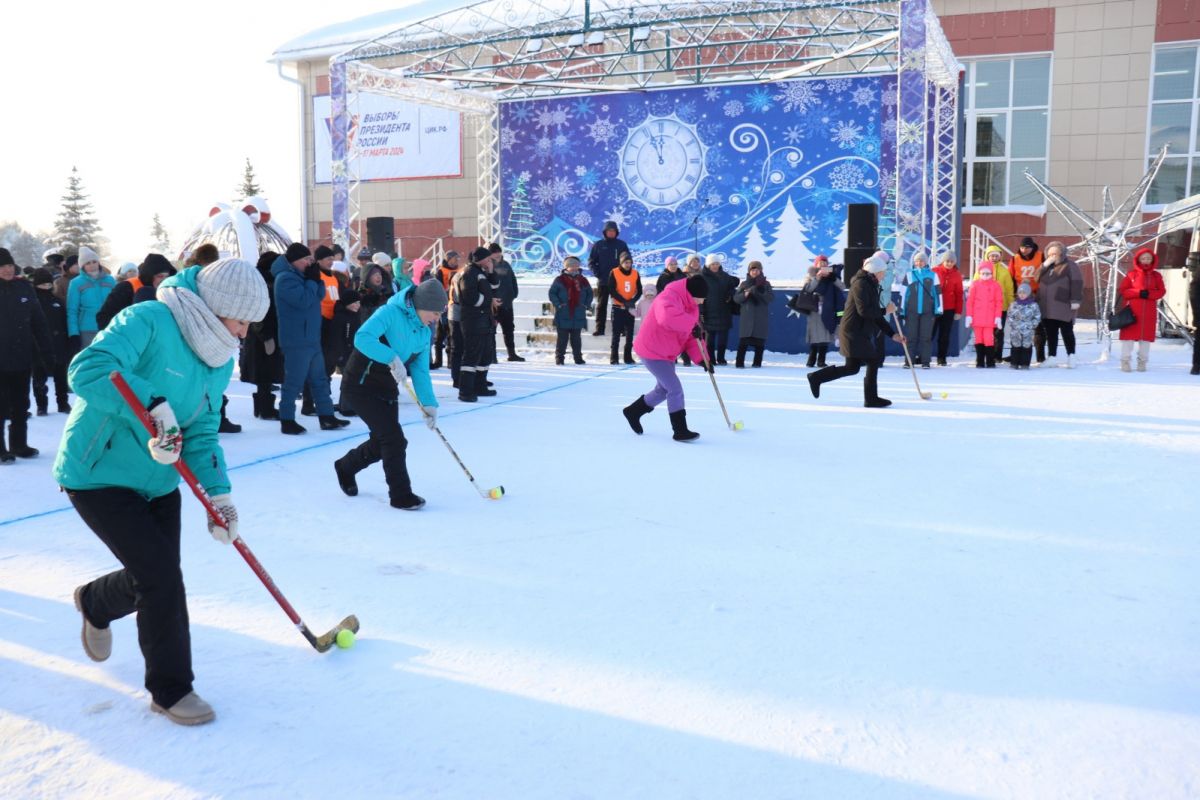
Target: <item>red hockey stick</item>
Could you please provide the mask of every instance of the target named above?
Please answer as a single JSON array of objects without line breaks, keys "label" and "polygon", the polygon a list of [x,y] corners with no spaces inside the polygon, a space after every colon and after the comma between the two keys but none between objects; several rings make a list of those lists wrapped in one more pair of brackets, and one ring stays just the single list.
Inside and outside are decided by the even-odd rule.
[{"label": "red hockey stick", "polygon": [[[234,546],[307,641],[319,652],[327,652],[336,642],[337,633],[345,629],[357,634],[360,622],[354,614],[347,617],[333,629],[319,636],[314,635],[299,616],[245,542],[240,538],[233,542]],[[220,511],[214,506],[209,496],[186,463],[181,459],[175,462],[175,467],[216,524],[223,528],[228,526]],[[120,373],[114,370],[110,375],[110,380],[152,436],[156,433],[155,425],[149,413]]]}]

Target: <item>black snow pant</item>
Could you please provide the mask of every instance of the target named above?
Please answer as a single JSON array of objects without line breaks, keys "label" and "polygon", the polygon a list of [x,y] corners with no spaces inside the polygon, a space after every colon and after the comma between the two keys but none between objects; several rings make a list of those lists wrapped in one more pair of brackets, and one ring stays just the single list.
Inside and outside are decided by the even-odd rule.
[{"label": "black snow pant", "polygon": [[935,318],[933,326],[933,335],[937,343],[937,363],[945,364],[949,353],[950,339],[955,322],[955,312],[951,310],[943,312]]},{"label": "black snow pant", "polygon": [[495,340],[494,333],[490,325],[480,330],[463,330],[462,365],[460,369],[459,388],[460,399],[464,397],[473,398],[486,389],[487,375]]},{"label": "black snow pant", "polygon": [[408,501],[412,496],[412,488],[406,465],[407,442],[399,422],[398,392],[389,392],[352,383],[346,387],[345,392],[355,410],[366,424],[369,430],[369,439],[351,450],[338,461],[341,470],[354,474],[381,460],[389,492],[389,499],[394,503]]},{"label": "black snow pant", "polygon": [[864,389],[864,402],[870,402],[878,399],[877,375],[882,359],[873,359],[867,360],[854,357],[847,357],[845,363],[840,366],[827,366],[809,374],[810,381],[820,384],[857,374],[862,366],[866,366],[866,371],[863,385]]},{"label": "black snow pant", "polygon": [[716,330],[706,329],[707,348],[710,362],[721,365],[726,364],[726,353],[728,349],[728,345],[729,329],[717,331]]},{"label": "black snow pant", "polygon": [[1001,315],[1001,326],[995,330],[993,347],[994,351],[994,356],[997,361],[1003,361],[1004,341],[1004,328],[1007,318],[1007,311],[1003,311]]},{"label": "black snow pant", "polygon": [[1049,356],[1057,358],[1059,332],[1061,332],[1067,355],[1074,355],[1076,344],[1073,328],[1074,322],[1050,319],[1044,319],[1043,323],[1045,327]]},{"label": "black snow pant", "polygon": [[497,319],[503,334],[503,339],[507,352],[507,356],[510,358],[517,356],[515,341],[515,327],[514,310],[512,304],[502,304],[497,311]]},{"label": "black snow pant", "polygon": [[746,354],[749,348],[754,347],[754,352],[752,366],[761,368],[765,345],[765,339],[757,337],[741,337],[739,341],[735,365],[738,369],[744,367],[745,359]]},{"label": "black snow pant", "polygon": [[450,325],[446,314],[444,312],[439,318],[436,324],[434,335],[433,354],[431,358],[431,364],[436,365],[432,368],[440,368],[443,363],[443,351],[447,344],[450,333]]},{"label": "black snow pant", "polygon": [[594,335],[603,335],[605,331],[605,325],[608,306],[609,291],[607,284],[607,274],[602,279],[597,275],[597,286],[594,294],[596,305],[596,323]]},{"label": "black snow pant", "polygon": [[33,365],[32,375],[34,395],[38,410],[47,410],[49,401],[48,381],[51,376],[53,378],[56,401],[60,409],[68,405],[68,396],[69,388],[67,374],[68,363],[56,364],[52,373],[47,373],[39,361]]},{"label": "black snow pant", "polygon": [[569,342],[576,364],[582,363],[582,337],[580,328],[558,328],[557,333],[555,356],[556,363],[561,363],[565,360],[566,350]]},{"label": "black snow pant", "polygon": [[610,359],[612,363],[616,363],[619,357],[620,346],[622,335],[625,339],[623,356],[625,363],[633,363],[633,354],[632,349],[634,337],[635,319],[632,313],[621,307],[614,307],[612,315],[612,331],[611,336]]},{"label": "black snow pant", "polygon": [[459,383],[460,372],[463,361],[465,344],[460,321],[448,321],[449,335],[446,343],[448,365],[451,372],[452,384],[457,387]]},{"label": "black snow pant", "polygon": [[67,495],[85,523],[124,566],[85,585],[82,595],[83,612],[92,624],[101,628],[136,611],[139,644],[145,661],[145,686],[158,706],[168,709],[194,689],[188,612],[180,562],[180,490],[149,500],[129,488],[74,490],[67,488]]},{"label": "black snow pant", "polygon": [[1034,332],[1033,342],[1036,353],[1037,363],[1043,363],[1046,359],[1046,330],[1044,321],[1039,322]]},{"label": "black snow pant", "polygon": [[30,380],[31,373],[29,369],[13,371],[0,371],[0,427],[2,427],[2,421],[6,419],[15,423],[19,421],[23,426],[26,422],[26,416],[29,410]]}]

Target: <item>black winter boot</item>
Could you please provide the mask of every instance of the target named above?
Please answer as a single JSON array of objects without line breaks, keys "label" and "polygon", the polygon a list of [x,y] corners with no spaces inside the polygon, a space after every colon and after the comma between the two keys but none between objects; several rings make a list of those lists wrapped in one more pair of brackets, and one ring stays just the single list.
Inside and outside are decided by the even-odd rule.
[{"label": "black winter boot", "polygon": [[255,406],[255,417],[267,420],[275,420],[279,419],[278,411],[275,407],[275,398],[272,392],[257,392],[253,395]]},{"label": "black winter boot", "polygon": [[435,348],[434,353],[434,359],[430,366],[430,369],[438,369],[442,368],[443,362],[443,348]]},{"label": "black winter boot", "polygon": [[332,415],[319,415],[319,426],[321,430],[337,430],[347,426],[350,424],[349,420],[341,419],[331,414]]},{"label": "black winter boot", "polygon": [[39,455],[38,450],[27,445],[27,423],[25,419],[10,421],[9,430],[9,453],[13,456],[20,458],[33,458]]},{"label": "black winter boot", "polygon": [[358,489],[355,477],[355,473],[351,470],[343,463],[343,459],[339,459],[334,462],[335,472],[338,480],[339,486],[346,495],[352,497],[358,495]]},{"label": "black winter boot", "polygon": [[[826,360],[829,348],[829,344],[818,345],[817,362],[817,366],[822,368],[827,366]],[[760,361],[762,356],[759,356],[755,361]]]},{"label": "black winter boot", "polygon": [[306,429],[294,420],[281,420],[281,433],[291,435],[297,435],[306,433]]},{"label": "black winter boot", "polygon": [[497,391],[491,388],[491,384],[487,379],[487,370],[475,372],[476,389],[475,394],[479,397],[491,397],[497,395]]},{"label": "black winter boot", "polygon": [[0,464],[7,464],[15,462],[15,456],[8,451],[5,445],[5,426],[6,420],[0,417]]},{"label": "black winter boot", "polygon": [[686,420],[686,410],[682,409],[678,411],[672,412],[669,415],[673,431],[673,440],[686,442],[698,439],[701,434],[688,430]]},{"label": "black winter boot", "polygon": [[460,373],[460,379],[456,385],[459,390],[458,397],[459,401],[472,403],[477,402],[475,375],[473,371]]},{"label": "black winter boot", "polygon": [[975,344],[976,361],[975,368],[985,368],[985,359],[984,346],[979,344]]},{"label": "black winter boot", "polygon": [[810,345],[806,365],[807,368],[812,368],[816,366],[819,345]]},{"label": "black winter boot", "polygon": [[634,432],[639,435],[643,434],[643,428],[640,422],[640,418],[645,415],[652,412],[653,408],[646,403],[643,396],[639,396],[633,403],[623,409],[623,413],[628,423]]},{"label": "black winter boot", "polygon": [[243,428],[239,425],[231,422],[227,417],[225,412],[228,401],[227,397],[223,396],[220,417],[220,421],[218,431],[220,433],[240,433]]},{"label": "black winter boot", "polygon": [[741,369],[745,367],[745,358],[747,350],[747,343],[745,340],[741,340],[736,351],[735,368]]}]

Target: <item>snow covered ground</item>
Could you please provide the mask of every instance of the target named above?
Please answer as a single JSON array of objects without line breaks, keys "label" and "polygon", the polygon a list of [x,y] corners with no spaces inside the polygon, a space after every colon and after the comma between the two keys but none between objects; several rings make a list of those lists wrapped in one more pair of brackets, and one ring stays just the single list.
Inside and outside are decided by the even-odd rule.
[{"label": "snow covered ground", "polygon": [[438,372],[443,430],[483,486],[505,485],[503,501],[481,500],[410,404],[404,407],[415,490],[430,501],[418,514],[390,509],[379,468],[360,475],[361,496],[347,499],[336,487],[331,462],[364,434],[364,426],[291,438],[250,417],[250,386],[233,384],[231,415],[246,431],[224,438],[245,538],[312,629],[321,632],[352,612],[363,622],[356,648],[319,655],[304,642],[235,551],[209,539],[198,504],[185,498],[184,570],[190,596],[196,688],[218,710],[215,724],[185,730],[149,712],[133,618],[116,623],[113,658],[95,665],[82,654],[71,591],[116,563],[70,509],[48,475],[63,416],[34,419],[30,439],[45,455],[0,471],[0,798],[647,798],[1183,798],[1200,796],[1199,379],[1187,375],[1188,352],[1160,341],[1147,374],[1124,374],[1085,344],[1080,369],[976,371],[960,363],[918,374],[935,399],[924,403],[894,358],[881,373],[881,391],[897,404],[882,412],[861,408],[861,377],[828,384],[817,402],[808,393],[801,357],[775,357],[763,370],[720,371],[721,392],[744,432],[726,430],[706,375],[685,369],[690,421],[703,437],[691,446],[671,442],[665,409],[647,417],[644,437],[631,434],[618,410],[652,384],[642,367],[503,365],[493,370],[500,396],[471,407],[452,400],[447,374]]}]

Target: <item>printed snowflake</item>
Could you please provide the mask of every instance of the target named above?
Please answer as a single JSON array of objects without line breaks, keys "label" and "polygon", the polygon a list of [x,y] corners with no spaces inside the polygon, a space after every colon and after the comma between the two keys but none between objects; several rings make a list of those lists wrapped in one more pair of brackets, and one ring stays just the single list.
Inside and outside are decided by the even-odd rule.
[{"label": "printed snowflake", "polygon": [[616,136],[616,125],[607,117],[602,118],[598,118],[588,125],[588,131],[587,135],[592,139],[595,144],[604,145],[611,141]]},{"label": "printed snowflake", "polygon": [[577,118],[585,117],[589,116],[593,113],[592,98],[585,98],[580,99],[575,102],[574,107],[575,114]]},{"label": "printed snowflake", "polygon": [[812,81],[797,81],[795,82],[777,84],[781,91],[773,97],[782,103],[785,112],[792,112],[807,113],[821,103],[818,93],[822,85]]},{"label": "printed snowflake", "polygon": [[704,203],[708,206],[715,207],[720,205],[723,200],[721,194],[715,191],[711,191],[706,195]]},{"label": "printed snowflake", "polygon": [[519,179],[523,182],[527,182],[531,179],[532,175],[528,170],[524,170],[518,175]]},{"label": "printed snowflake", "polygon": [[704,98],[708,101],[712,102],[717,100],[721,93],[721,89],[714,87],[709,87],[704,90]]},{"label": "printed snowflake", "polygon": [[546,180],[538,182],[534,187],[532,193],[533,200],[542,205],[551,205],[570,196],[572,187],[570,180],[561,176],[556,176]]},{"label": "printed snowflake", "polygon": [[555,138],[553,142],[553,153],[557,156],[564,156],[569,155],[572,151],[572,144],[570,138],[564,134],[560,133]]},{"label": "printed snowflake", "polygon": [[879,154],[880,150],[880,144],[878,140],[873,138],[865,138],[855,147],[855,154],[861,156],[870,160],[874,160]]},{"label": "printed snowflake", "polygon": [[852,80],[848,78],[834,78],[826,81],[825,85],[832,94],[843,94],[851,88],[852,84]]},{"label": "printed snowflake", "polygon": [[599,191],[597,187],[593,186],[584,186],[579,192],[579,197],[589,204],[595,202],[599,195]]},{"label": "printed snowflake", "polygon": [[882,105],[889,108],[894,107],[898,104],[898,95],[894,88],[890,90],[885,90],[882,95]]},{"label": "printed snowflake", "polygon": [[532,149],[533,154],[538,160],[546,161],[552,158],[553,154],[553,140],[548,136],[542,136],[533,142]]},{"label": "printed snowflake", "polygon": [[583,177],[588,171],[586,167],[580,165],[575,168],[575,173],[576,177]]},{"label": "printed snowflake", "polygon": [[596,186],[599,182],[599,175],[594,168],[582,168],[582,173],[577,169],[578,183],[581,187],[591,187]]},{"label": "printed snowflake", "polygon": [[809,214],[808,216],[801,216],[798,220],[803,231],[812,231],[818,226],[818,220]]},{"label": "printed snowflake", "polygon": [[926,54],[924,48],[919,47],[905,50],[902,46],[900,69],[901,72],[910,70],[917,71],[924,71],[925,63]]},{"label": "printed snowflake", "polygon": [[523,122],[528,121],[532,113],[532,108],[526,104],[518,104],[513,111],[513,116],[519,121]]},{"label": "printed snowflake", "polygon": [[677,105],[675,109],[675,114],[680,118],[686,120],[694,120],[697,112],[694,103],[689,101]]},{"label": "printed snowflake", "polygon": [[769,90],[765,88],[758,88],[751,92],[747,98],[747,104],[752,111],[761,112],[766,112],[772,108],[772,96]]},{"label": "printed snowflake", "polygon": [[857,189],[865,183],[866,177],[861,168],[856,164],[848,162],[843,162],[833,169],[829,174],[831,188],[844,191]]},{"label": "printed snowflake", "polygon": [[862,128],[853,122],[839,121],[836,128],[833,133],[832,141],[836,143],[841,150],[852,149],[862,140]]},{"label": "printed snowflake", "polygon": [[735,100],[729,100],[722,107],[724,115],[731,118],[739,116],[743,113],[744,108],[742,102]]},{"label": "printed snowflake", "polygon": [[520,136],[520,130],[509,128],[502,128],[500,134],[500,146],[502,150],[509,151],[517,144]]},{"label": "printed snowflake", "polygon": [[624,209],[618,205],[613,210],[606,212],[605,216],[606,220],[610,220],[617,224],[619,228],[627,225],[627,218]]},{"label": "printed snowflake", "polygon": [[913,148],[906,148],[902,154],[900,159],[899,170],[901,174],[907,177],[918,177],[923,174],[925,165],[919,149]]},{"label": "printed snowflake", "polygon": [[882,135],[888,139],[894,139],[898,126],[897,120],[894,118],[887,118],[882,125]]},{"label": "printed snowflake", "polygon": [[905,121],[900,123],[899,132],[899,141],[901,145],[911,143],[919,143],[923,141],[924,137],[924,127],[922,121],[912,122]]},{"label": "printed snowflake", "polygon": [[784,134],[784,139],[790,144],[797,144],[805,138],[805,134],[801,127],[793,125],[787,128]]},{"label": "printed snowflake", "polygon": [[552,127],[560,128],[568,124],[570,117],[570,112],[568,108],[564,106],[555,106],[538,110],[536,123],[537,127],[546,130]]},{"label": "printed snowflake", "polygon": [[869,107],[873,105],[875,101],[875,93],[869,86],[860,86],[853,91],[852,96],[853,103],[858,107]]},{"label": "printed snowflake", "polygon": [[718,223],[714,220],[710,218],[702,218],[697,225],[701,236],[710,236],[717,232],[718,228]]},{"label": "printed snowflake", "polygon": [[572,218],[572,222],[576,227],[583,228],[588,228],[592,222],[592,215],[586,211],[578,211]]},{"label": "printed snowflake", "polygon": [[832,205],[832,208],[836,211],[840,211],[844,208],[844,204],[840,202],[837,202]]}]

